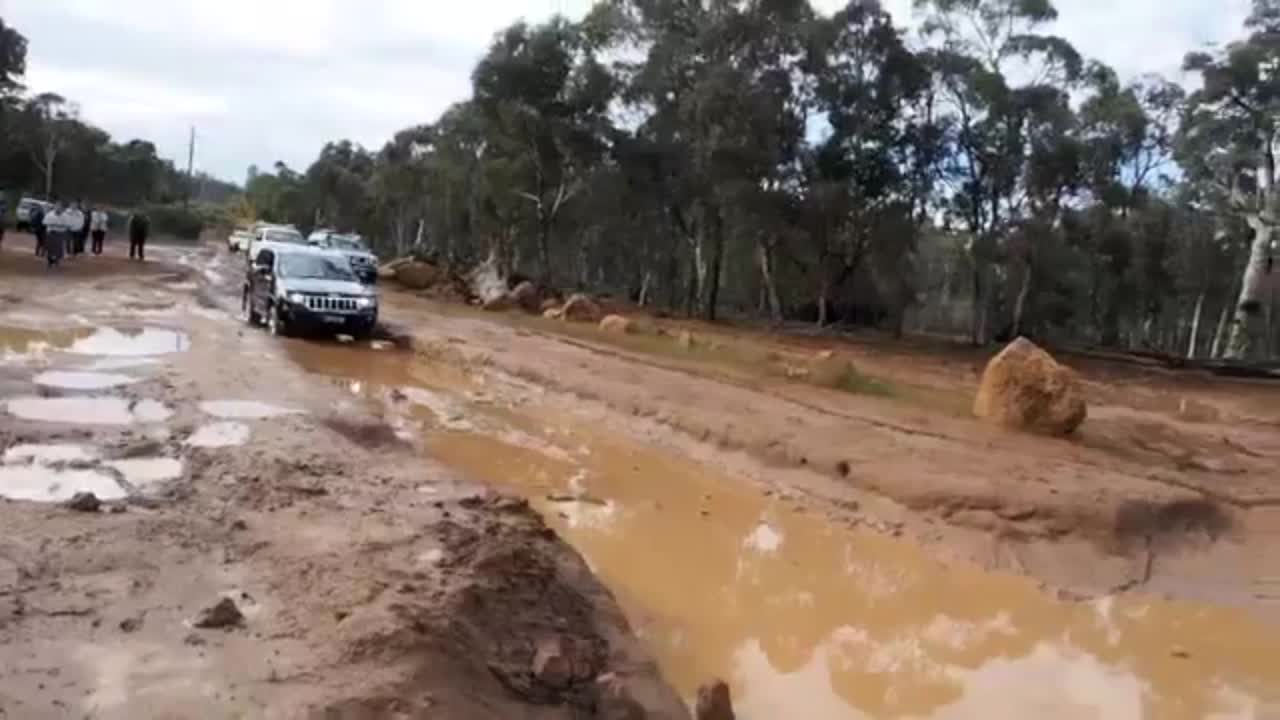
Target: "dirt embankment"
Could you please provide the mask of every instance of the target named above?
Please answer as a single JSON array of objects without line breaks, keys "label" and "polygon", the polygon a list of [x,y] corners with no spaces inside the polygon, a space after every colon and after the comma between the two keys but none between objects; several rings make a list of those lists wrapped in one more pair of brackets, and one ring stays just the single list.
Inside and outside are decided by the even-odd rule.
[{"label": "dirt embankment", "polygon": [[[1273,601],[1255,586],[1255,578],[1277,569],[1262,545],[1276,528],[1274,470],[1280,460],[1280,418],[1257,401],[1256,392],[1280,401],[1280,390],[1267,386],[1081,363],[1090,420],[1066,440],[1022,434],[983,424],[970,416],[978,375],[989,356],[922,343],[899,345],[888,339],[855,343],[765,335],[662,320],[644,337],[514,315],[495,317],[393,297],[392,303],[423,352],[500,370],[679,433],[667,439],[688,453],[730,465],[784,491],[804,493],[819,508],[850,521],[920,538],[948,555],[1029,573],[1078,592],[1094,593],[1145,585],[1154,591],[1268,607]],[[857,371],[827,388],[794,376],[786,368],[804,366],[823,350],[844,356]],[[1230,580],[1220,578],[1222,562],[1237,568]]]},{"label": "dirt embankment", "polygon": [[[0,494],[34,493],[46,501],[0,500],[0,715],[19,717],[211,717],[474,718],[687,717],[686,709],[662,679],[612,598],[575,553],[521,501],[496,496],[422,457],[391,427],[350,401],[346,387],[317,381],[292,365],[278,341],[244,329],[235,316],[234,277],[208,249],[148,250],[163,261],[138,267],[118,257],[78,259],[52,274],[9,248],[0,255],[4,300],[0,308]],[[101,498],[97,511],[80,512],[58,504],[61,491],[91,480]]]}]

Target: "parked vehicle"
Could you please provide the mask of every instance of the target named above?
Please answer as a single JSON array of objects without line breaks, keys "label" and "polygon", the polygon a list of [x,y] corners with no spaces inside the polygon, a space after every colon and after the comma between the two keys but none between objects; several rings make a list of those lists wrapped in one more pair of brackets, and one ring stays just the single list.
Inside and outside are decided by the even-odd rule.
[{"label": "parked vehicle", "polygon": [[248,252],[248,257],[250,264],[254,263],[261,246],[265,243],[274,243],[305,246],[306,241],[300,232],[292,226],[259,223],[255,224],[254,237],[249,243]]},{"label": "parked vehicle", "polygon": [[231,252],[247,251],[254,238],[254,234],[250,231],[241,229],[236,229],[228,237],[228,250]]},{"label": "parked vehicle", "polygon": [[346,234],[327,229],[314,231],[308,238],[309,244],[339,252],[347,256],[356,275],[366,284],[376,284],[377,279],[378,259],[359,234]]},{"label": "parked vehicle", "polygon": [[266,242],[258,246],[256,255],[247,272],[242,297],[242,308],[250,325],[265,324],[273,335],[286,336],[296,333],[321,332],[328,334],[347,334],[360,339],[370,337],[377,323],[378,303],[376,291],[360,282],[345,255],[330,250],[291,243]]},{"label": "parked vehicle", "polygon": [[15,218],[16,230],[20,232],[31,232],[33,229],[30,224],[30,218],[33,211],[38,207],[42,208],[46,212],[53,207],[52,203],[28,197],[23,197],[20,200],[15,213]]}]

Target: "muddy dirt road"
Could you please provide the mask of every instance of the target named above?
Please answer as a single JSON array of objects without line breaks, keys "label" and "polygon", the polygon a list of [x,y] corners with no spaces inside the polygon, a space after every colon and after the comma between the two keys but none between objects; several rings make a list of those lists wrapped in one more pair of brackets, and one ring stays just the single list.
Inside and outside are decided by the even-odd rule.
[{"label": "muddy dirt road", "polygon": [[[50,274],[8,242],[0,258],[0,496],[0,622],[0,718],[410,718],[621,717],[641,706],[655,717],[685,718],[684,706],[662,681],[606,589],[523,501],[490,496],[483,486],[426,457],[341,388],[313,379],[289,361],[287,348],[236,318],[237,261],[214,250],[154,249],[155,263],[137,267],[118,257],[79,259]],[[97,499],[72,509],[63,504],[80,490]],[[358,349],[369,355],[397,352],[387,343]]]},{"label": "muddy dirt road", "polygon": [[[389,289],[382,312],[398,342],[352,343],[271,339],[236,318],[236,261],[212,249],[165,251],[167,265],[71,271],[52,284],[0,254],[1,492],[19,499],[0,505],[0,708],[13,717],[139,717],[138,708],[164,707],[171,717],[289,717],[329,711],[352,717],[602,717],[638,702],[655,718],[683,713],[658,670],[685,702],[713,675],[730,681],[739,718],[1280,718],[1280,561],[1268,554],[1280,527],[1270,501],[1280,449],[1274,407],[1237,387],[1188,387],[1171,396],[1158,381],[1088,369],[1096,411],[1076,443],[1009,436],[980,426],[958,413],[982,359],[858,348],[858,365],[905,389],[891,396],[837,393],[800,384],[762,380],[736,360],[765,346],[771,357],[810,354],[823,344],[739,336],[694,326],[707,353],[673,353],[583,329],[436,305]],[[229,632],[192,627],[200,611],[227,596],[246,617]],[[107,502],[99,514],[77,514],[54,503],[82,484]],[[574,656],[569,679],[545,677],[547,648]],[[484,487],[528,500],[525,505],[480,494]]]}]

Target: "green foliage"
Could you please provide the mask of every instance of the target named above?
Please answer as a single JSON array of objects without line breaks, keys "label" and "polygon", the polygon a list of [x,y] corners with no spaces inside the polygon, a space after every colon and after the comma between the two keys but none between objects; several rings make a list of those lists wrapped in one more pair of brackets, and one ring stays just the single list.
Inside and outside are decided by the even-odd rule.
[{"label": "green foliage", "polygon": [[184,207],[180,204],[171,204],[167,205],[146,205],[139,209],[150,218],[152,236],[168,235],[187,240],[198,240],[208,221],[217,218],[215,209],[196,206]]}]

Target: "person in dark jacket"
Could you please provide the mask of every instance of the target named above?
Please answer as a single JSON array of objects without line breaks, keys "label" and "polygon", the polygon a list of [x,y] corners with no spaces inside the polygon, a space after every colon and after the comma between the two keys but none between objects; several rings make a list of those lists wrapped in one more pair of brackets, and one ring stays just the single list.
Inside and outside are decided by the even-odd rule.
[{"label": "person in dark jacket", "polygon": [[37,205],[31,209],[29,221],[35,240],[35,255],[38,257],[45,255],[46,241],[47,233],[44,222],[46,211],[42,205]]},{"label": "person in dark jacket", "polygon": [[85,206],[82,200],[75,205],[82,218],[81,226],[75,231],[74,238],[74,255],[80,255],[85,252],[87,241],[91,228],[91,214]]},{"label": "person in dark jacket", "polygon": [[128,230],[130,241],[130,260],[135,258],[141,261],[145,261],[145,245],[150,229],[150,220],[144,213],[138,212],[130,218]]}]

